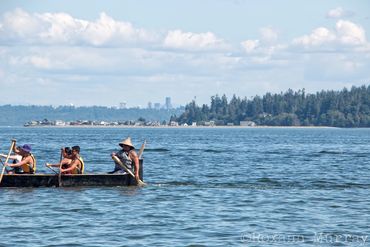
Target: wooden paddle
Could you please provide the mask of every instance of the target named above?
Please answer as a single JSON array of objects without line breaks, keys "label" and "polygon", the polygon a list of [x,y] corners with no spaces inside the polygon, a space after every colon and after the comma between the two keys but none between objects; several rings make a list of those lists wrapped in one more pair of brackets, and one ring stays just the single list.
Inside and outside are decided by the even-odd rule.
[{"label": "wooden paddle", "polygon": [[61,171],[62,167],[63,151],[64,150],[61,150],[60,159],[59,171],[58,178],[58,183],[59,187],[62,187],[62,181],[61,179],[62,173]]},{"label": "wooden paddle", "polygon": [[[136,179],[135,175],[132,172],[126,165],[122,163],[120,159],[116,156],[113,155],[112,158],[115,162],[119,165],[129,174],[134,178]],[[138,186],[145,186],[146,184],[142,181],[139,179],[135,180],[137,181]]]},{"label": "wooden paddle", "polygon": [[145,139],[143,144],[142,144],[140,149],[138,153],[138,158],[141,159],[146,143],[146,141]]},{"label": "wooden paddle", "polygon": [[[7,156],[5,162],[6,163],[7,163],[10,155],[15,145],[16,141],[14,138],[12,141],[12,143]],[[6,166],[4,165],[6,164],[4,164],[0,177],[0,183],[1,185],[1,181],[2,181]]]},{"label": "wooden paddle", "polygon": [[47,165],[46,163],[45,166],[51,170],[56,174],[60,174],[52,168],[48,166]]},{"label": "wooden paddle", "polygon": [[4,167],[5,165],[1,158],[0,157],[0,162],[1,162]]}]

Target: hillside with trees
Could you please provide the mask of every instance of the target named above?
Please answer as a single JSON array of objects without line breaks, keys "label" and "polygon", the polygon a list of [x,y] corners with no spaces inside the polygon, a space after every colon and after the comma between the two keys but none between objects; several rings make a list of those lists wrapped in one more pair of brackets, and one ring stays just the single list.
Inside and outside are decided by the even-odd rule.
[{"label": "hillside with trees", "polygon": [[370,127],[370,86],[362,86],[360,87],[352,87],[350,90],[346,88],[340,91],[323,91],[312,94],[306,93],[304,89],[296,91],[290,90],[277,94],[266,93],[264,96],[256,96],[249,99],[235,96],[229,101],[225,95],[221,96],[218,95],[211,97],[211,101],[210,106],[205,104],[199,106],[193,101],[185,106],[185,112],[178,117],[173,115],[170,120],[179,122],[180,124],[197,122],[198,125],[208,121],[214,121],[216,125],[225,125],[229,124],[239,125],[241,121],[254,121],[257,125],[276,126],[322,126],[345,127]]}]

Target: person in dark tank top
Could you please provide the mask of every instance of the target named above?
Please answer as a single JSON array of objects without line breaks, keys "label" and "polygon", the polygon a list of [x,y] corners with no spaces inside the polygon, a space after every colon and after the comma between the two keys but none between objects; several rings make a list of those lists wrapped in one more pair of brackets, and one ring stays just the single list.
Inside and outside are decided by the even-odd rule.
[{"label": "person in dark tank top", "polygon": [[[115,156],[129,169],[134,173],[136,179],[138,180],[139,178],[139,159],[137,153],[135,152],[135,148],[133,145],[130,137],[128,137],[128,138],[120,142],[119,145],[122,149],[117,152],[113,152],[110,156]],[[122,167],[115,163],[115,167],[113,171],[108,173],[112,174],[119,173],[123,174],[126,172],[125,171]]]}]

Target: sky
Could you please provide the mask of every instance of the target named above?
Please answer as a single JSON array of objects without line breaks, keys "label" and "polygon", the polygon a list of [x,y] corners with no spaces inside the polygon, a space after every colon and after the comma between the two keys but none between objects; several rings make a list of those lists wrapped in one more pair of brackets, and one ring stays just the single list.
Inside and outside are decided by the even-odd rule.
[{"label": "sky", "polygon": [[39,105],[118,106],[120,102],[126,102],[128,107],[146,107],[148,102],[165,104],[165,97],[171,97],[174,106],[184,105],[195,99],[198,104],[209,104],[211,96],[225,94],[230,99],[234,94],[242,98],[262,95],[268,92],[275,93],[303,89],[309,94],[324,90],[335,90],[370,84],[370,0],[341,1],[337,0],[188,0],[103,0],[56,1],[36,0],[0,0],[0,85],[2,94],[0,105],[9,104]]}]

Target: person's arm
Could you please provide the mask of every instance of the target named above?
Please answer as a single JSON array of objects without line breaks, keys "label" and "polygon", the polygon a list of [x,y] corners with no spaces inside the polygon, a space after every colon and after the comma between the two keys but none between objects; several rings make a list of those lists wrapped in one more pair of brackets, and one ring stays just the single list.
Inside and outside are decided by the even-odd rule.
[{"label": "person's arm", "polygon": [[121,150],[117,151],[119,152],[112,152],[111,156],[115,156],[119,158],[120,159],[122,159],[122,155],[123,151]]},{"label": "person's arm", "polygon": [[19,154],[20,152],[21,151],[17,148],[16,143],[14,143],[13,150],[14,153]]},{"label": "person's arm", "polygon": [[28,157],[16,164],[13,164],[5,163],[6,166],[13,167],[19,167],[26,164],[33,164],[33,161],[31,157],[30,156]]},{"label": "person's arm", "polygon": [[60,167],[60,166],[59,162],[58,164],[52,164],[46,163],[46,166],[51,167]]},{"label": "person's arm", "polygon": [[45,163],[47,164],[44,164],[48,167],[56,167],[56,164]]},{"label": "person's arm", "polygon": [[77,164],[78,165],[80,161],[77,159],[75,160],[74,160],[68,168],[59,170],[62,172],[62,173],[72,171],[77,168]]},{"label": "person's arm", "polygon": [[[10,154],[9,159],[16,160],[17,158],[17,156],[15,155],[11,155]],[[4,154],[0,154],[0,157],[5,158],[8,156]]]},{"label": "person's arm", "polygon": [[137,153],[134,150],[130,152],[130,157],[134,163],[135,169],[135,177],[138,181],[139,177],[139,161]]}]

